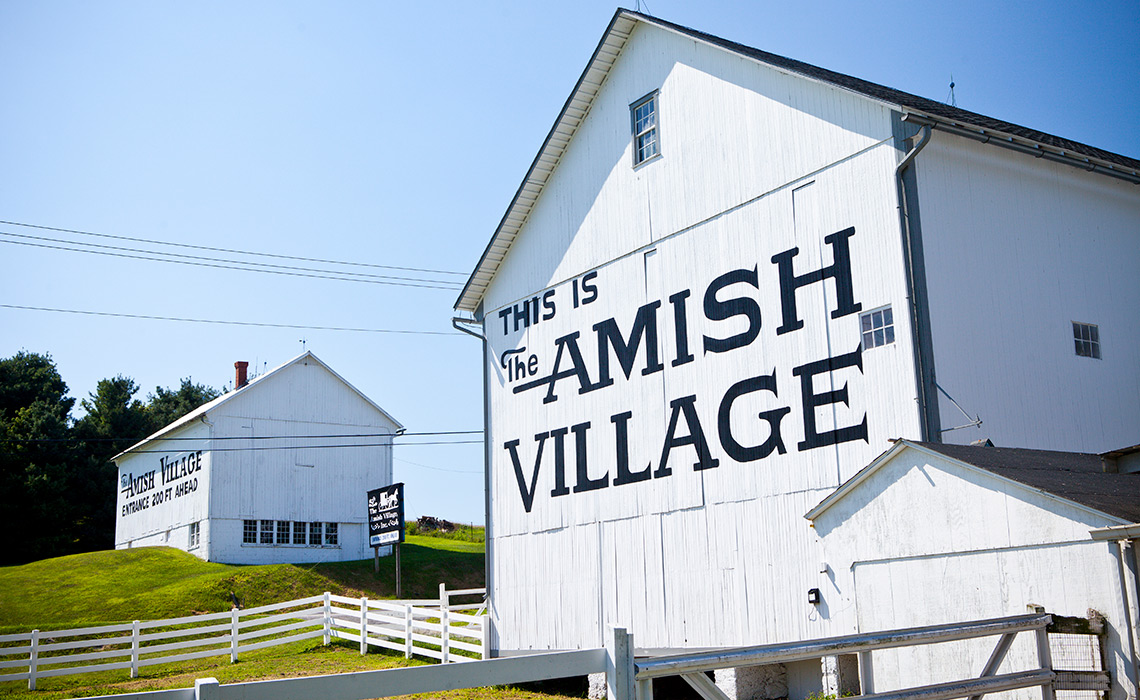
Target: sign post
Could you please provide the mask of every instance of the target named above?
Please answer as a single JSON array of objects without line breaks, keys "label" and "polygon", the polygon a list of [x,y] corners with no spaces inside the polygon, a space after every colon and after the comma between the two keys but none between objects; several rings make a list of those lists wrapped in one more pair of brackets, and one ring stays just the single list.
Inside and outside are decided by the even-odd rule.
[{"label": "sign post", "polygon": [[404,512],[403,483],[399,483],[368,491],[368,519],[370,544],[374,549],[374,560],[375,572],[379,574],[379,549],[381,545],[394,544],[396,559],[395,581],[397,598],[401,597],[400,545],[404,539]]}]

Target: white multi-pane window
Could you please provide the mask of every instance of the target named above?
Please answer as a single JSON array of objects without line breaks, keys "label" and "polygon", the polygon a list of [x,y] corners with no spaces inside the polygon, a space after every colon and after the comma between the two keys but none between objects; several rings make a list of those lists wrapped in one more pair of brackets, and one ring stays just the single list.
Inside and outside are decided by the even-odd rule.
[{"label": "white multi-pane window", "polygon": [[196,522],[189,525],[189,541],[188,548],[194,548],[199,546],[200,542],[200,524]]},{"label": "white multi-pane window", "polygon": [[893,314],[890,305],[860,315],[860,324],[863,350],[865,350],[893,343],[895,339],[895,331],[893,323]]},{"label": "white multi-pane window", "polygon": [[1100,359],[1101,355],[1099,340],[1099,330],[1097,325],[1074,322],[1072,324],[1076,355],[1091,358]]},{"label": "white multi-pane window", "polygon": [[322,543],[322,522],[310,522],[309,539],[309,546],[320,546]]},{"label": "white multi-pane window", "polygon": [[306,537],[307,535],[305,522],[293,522],[293,533],[292,544],[297,545],[302,545],[306,544]]},{"label": "white multi-pane window", "polygon": [[338,546],[338,523],[325,523],[325,540],[324,544],[327,546]]},{"label": "white multi-pane window", "polygon": [[260,533],[259,544],[274,544],[274,520],[260,520]]},{"label": "white multi-pane window", "polygon": [[257,544],[257,520],[245,520],[243,523],[243,544]]},{"label": "white multi-pane window", "polygon": [[660,154],[659,137],[658,139],[657,93],[654,92],[631,105],[631,117],[634,158],[634,166],[638,165]]},{"label": "white multi-pane window", "polygon": [[281,544],[288,544],[290,541],[290,521],[277,521],[276,543]]}]

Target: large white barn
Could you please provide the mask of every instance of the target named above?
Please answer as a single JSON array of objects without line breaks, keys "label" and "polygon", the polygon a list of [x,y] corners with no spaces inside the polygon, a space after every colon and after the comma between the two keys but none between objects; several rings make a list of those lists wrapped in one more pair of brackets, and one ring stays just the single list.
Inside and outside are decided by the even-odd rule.
[{"label": "large white barn", "polygon": [[888,448],[890,438],[965,444],[987,435],[998,445],[1095,453],[1137,443],[1140,420],[1140,162],[761,51],[628,10],[617,11],[457,301],[484,335],[490,608],[497,653],[601,646],[607,624],[627,626],[639,648],[669,649],[764,643],[849,633],[852,616],[807,602],[809,589],[825,589],[821,544],[803,516]]},{"label": "large white barn", "polygon": [[367,527],[366,492],[392,483],[392,440],[404,429],[398,421],[308,351],[247,383],[245,362],[236,363],[235,389],[187,414],[114,458],[120,474],[115,541],[117,549],[145,546],[172,546],[210,561],[247,564],[357,560],[371,556]]}]

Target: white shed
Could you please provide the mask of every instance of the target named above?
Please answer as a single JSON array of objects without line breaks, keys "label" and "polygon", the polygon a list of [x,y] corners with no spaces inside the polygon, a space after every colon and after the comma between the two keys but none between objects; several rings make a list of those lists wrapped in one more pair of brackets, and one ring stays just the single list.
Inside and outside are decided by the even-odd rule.
[{"label": "white shed", "polygon": [[404,430],[398,421],[308,351],[246,384],[244,362],[237,363],[236,389],[209,402],[116,456],[119,478],[116,548],[171,545],[210,561],[249,564],[354,560],[369,557],[366,492],[392,483],[392,439]]},{"label": "white shed", "polygon": [[[1060,616],[1083,617],[1093,610],[1103,617],[1106,628],[1103,664],[1112,682],[1112,698],[1137,697],[1137,581],[1135,548],[1140,532],[1140,462],[1136,449],[1107,456],[1021,449],[899,441],[807,514],[820,541],[822,577],[819,611],[838,633],[866,632],[1022,614],[1038,608]],[[967,676],[988,653],[992,639],[979,644],[942,645],[876,653],[873,663],[874,693]],[[1010,664],[1037,658],[1029,640],[1011,652]],[[1025,697],[1039,697],[1035,689]]]},{"label": "white shed", "polygon": [[489,594],[495,651],[500,654],[601,646],[607,624],[626,626],[641,648],[668,649],[754,644],[823,637],[846,630],[808,604],[806,591],[821,586],[819,543],[801,516],[882,453],[891,438],[967,443],[981,436],[950,399],[984,420],[988,436],[1003,445],[1096,453],[1137,442],[1140,418],[1140,161],[737,44],[636,12],[616,12],[455,305],[484,336]]}]

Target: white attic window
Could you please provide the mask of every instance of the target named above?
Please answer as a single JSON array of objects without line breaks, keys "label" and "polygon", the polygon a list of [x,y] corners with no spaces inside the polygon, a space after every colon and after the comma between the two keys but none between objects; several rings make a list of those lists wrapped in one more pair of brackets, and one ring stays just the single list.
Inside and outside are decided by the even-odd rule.
[{"label": "white attic window", "polygon": [[634,164],[635,167],[651,159],[661,155],[658,134],[657,102],[658,92],[654,91],[630,105]]}]

